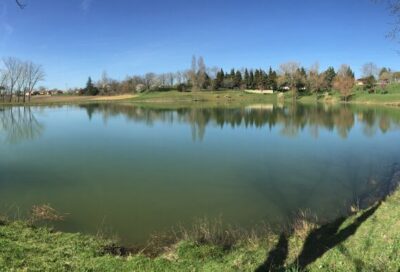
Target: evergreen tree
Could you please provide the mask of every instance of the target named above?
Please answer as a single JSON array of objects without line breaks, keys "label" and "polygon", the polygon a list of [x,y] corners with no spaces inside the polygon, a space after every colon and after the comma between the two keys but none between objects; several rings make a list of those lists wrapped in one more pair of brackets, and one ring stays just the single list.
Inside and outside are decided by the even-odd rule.
[{"label": "evergreen tree", "polygon": [[268,74],[264,71],[262,71],[262,83],[263,89],[268,89],[269,87],[268,88],[269,83],[268,85],[269,81]]},{"label": "evergreen tree", "polygon": [[201,88],[205,90],[209,89],[212,83],[211,79],[207,73],[204,73],[204,79],[203,83],[201,87],[203,87]]},{"label": "evergreen tree", "polygon": [[302,67],[296,70],[295,77],[294,76],[295,86],[298,91],[299,90],[303,89],[306,85],[307,78],[307,74],[305,69],[306,68]]},{"label": "evergreen tree", "polygon": [[218,72],[214,81],[214,88],[217,90],[221,88],[222,88],[224,79],[224,71],[222,69]]},{"label": "evergreen tree", "polygon": [[250,78],[249,73],[247,69],[245,69],[244,78],[244,82],[246,89],[249,89],[250,87]]},{"label": "evergreen tree", "polygon": [[328,69],[324,72],[324,76],[325,80],[326,88],[330,90],[331,88],[332,90],[334,78],[336,77],[336,73],[334,68],[332,67],[328,67]]},{"label": "evergreen tree", "polygon": [[240,71],[238,69],[235,74],[234,82],[234,86],[237,88],[240,88],[242,84],[242,75]]},{"label": "evergreen tree", "polygon": [[90,76],[89,75],[86,85],[86,89],[89,90],[93,88],[94,86],[92,82],[92,80]]},{"label": "evergreen tree", "polygon": [[263,90],[265,89],[264,78],[265,80],[264,75],[264,71],[261,69],[260,68],[257,82],[257,87],[262,90]]},{"label": "evergreen tree", "polygon": [[253,70],[250,70],[249,79],[249,89],[254,89],[255,87],[255,81],[254,74]]},{"label": "evergreen tree", "polygon": [[86,95],[90,95],[94,96],[98,94],[99,92],[98,88],[97,88],[93,85],[91,77],[89,77],[87,82],[86,84],[86,88],[84,90],[84,94]]},{"label": "evergreen tree", "polygon": [[346,73],[347,75],[348,76],[354,79],[355,78],[355,74],[354,73],[350,67],[350,65],[347,69]]},{"label": "evergreen tree", "polygon": [[391,70],[385,67],[384,67],[380,70],[379,75],[380,77],[384,74],[389,72]]},{"label": "evergreen tree", "polygon": [[274,72],[270,66],[268,76],[268,88],[272,89],[273,90],[277,90],[277,74],[275,70]]},{"label": "evergreen tree", "polygon": [[235,69],[231,69],[229,76],[230,79],[234,80],[235,76]]},{"label": "evergreen tree", "polygon": [[301,67],[300,69],[300,73],[302,77],[307,77],[307,73],[304,67]]},{"label": "evergreen tree", "polygon": [[256,89],[260,89],[262,86],[261,87],[262,82],[262,78],[261,71],[257,69],[256,68],[254,75],[254,86]]},{"label": "evergreen tree", "polygon": [[366,77],[363,81],[364,81],[364,87],[363,85],[364,90],[368,91],[369,92],[375,92],[375,89],[374,89],[376,81],[375,77],[371,75],[371,76]]}]

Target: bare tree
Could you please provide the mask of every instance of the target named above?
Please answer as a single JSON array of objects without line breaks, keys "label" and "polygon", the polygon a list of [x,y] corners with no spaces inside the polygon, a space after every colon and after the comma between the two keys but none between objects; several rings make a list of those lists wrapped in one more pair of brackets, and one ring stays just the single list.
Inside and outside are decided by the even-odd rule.
[{"label": "bare tree", "polygon": [[149,90],[157,83],[157,78],[156,74],[152,73],[146,73],[144,77],[146,89]]},{"label": "bare tree", "polygon": [[[191,79],[191,74],[190,70],[186,70],[184,71],[183,71],[181,75],[182,75],[182,81],[185,83],[189,83],[189,82]],[[400,79],[400,76],[399,77]]]},{"label": "bare tree", "polygon": [[391,14],[394,18],[393,28],[392,29],[388,34],[387,36],[392,39],[397,39],[400,32],[400,0],[384,0],[378,1],[380,0],[373,0],[376,2],[386,2],[386,4],[387,4]]},{"label": "bare tree", "polygon": [[[39,82],[43,81],[45,78],[45,73],[42,66],[41,66],[30,61],[26,63],[26,86],[25,90],[28,94],[29,100],[30,102],[32,92],[37,84]],[[24,101],[25,103],[26,93],[24,93]]]},{"label": "bare tree", "polygon": [[17,5],[22,9],[24,9],[26,6],[27,5],[23,3],[19,0],[15,0]]},{"label": "bare tree", "polygon": [[175,74],[176,83],[178,84],[182,84],[183,82],[183,73],[181,71],[177,71]]},{"label": "bare tree", "polygon": [[106,91],[106,90],[108,86],[109,81],[110,81],[108,76],[107,71],[104,70],[102,73],[101,78],[99,83],[99,87],[102,89]]},{"label": "bare tree", "polygon": [[167,73],[166,75],[167,79],[167,83],[169,87],[173,87],[174,85],[175,78],[175,74],[173,73]]},{"label": "bare tree", "polygon": [[346,102],[347,102],[348,98],[351,94],[351,91],[354,85],[354,77],[351,76],[349,72],[350,68],[348,65],[343,64],[340,68],[334,80],[334,84],[333,85],[336,90],[338,90]]},{"label": "bare tree", "polygon": [[293,95],[294,100],[295,99],[297,91],[296,82],[297,81],[296,76],[297,72],[300,68],[300,64],[296,62],[288,62],[280,65],[281,80],[282,84],[288,85],[287,86],[292,91]]},{"label": "bare tree", "polygon": [[18,82],[21,76],[22,72],[21,66],[21,62],[18,58],[9,57],[3,59],[3,63],[6,71],[6,90],[10,96],[9,101],[10,103],[12,100],[12,98]]},{"label": "bare tree", "polygon": [[372,62],[368,62],[362,66],[362,71],[363,77],[367,78],[368,77],[374,77],[374,79],[377,79],[379,75],[379,69],[376,64],[375,64]]},{"label": "bare tree", "polygon": [[157,76],[158,80],[160,83],[160,85],[164,87],[165,86],[166,86],[167,77],[165,73],[161,73],[163,74],[160,74]]},{"label": "bare tree", "polygon": [[187,73],[189,78],[192,85],[192,89],[193,91],[197,91],[199,89],[199,85],[197,80],[197,76],[198,70],[196,57],[194,55],[192,58],[191,68]]},{"label": "bare tree", "polygon": [[[217,74],[220,70],[220,68],[216,66],[214,66],[210,68],[207,68],[207,74],[212,80],[216,78]],[[244,71],[242,71],[242,74],[244,74]]]},{"label": "bare tree", "polygon": [[0,69],[0,95],[4,103],[4,101],[6,89],[7,75],[6,70],[2,69]]},{"label": "bare tree", "polygon": [[193,55],[191,64],[191,68],[183,74],[185,75],[190,82],[192,86],[192,90],[195,91],[201,90],[201,89],[206,87],[207,77],[207,68],[204,61],[203,57],[200,56],[197,60],[195,55],[194,57]]},{"label": "bare tree", "polygon": [[324,74],[319,72],[319,63],[317,62],[311,66],[308,72],[307,84],[309,89],[311,92],[316,94],[316,99],[318,98],[317,94],[323,87],[325,82],[325,78]]},{"label": "bare tree", "polygon": [[200,89],[204,88],[207,78],[206,69],[207,69],[203,58],[201,55],[198,60],[198,66],[197,81]]},{"label": "bare tree", "polygon": [[386,67],[382,68],[379,74],[379,79],[381,82],[381,84],[386,85],[384,84],[389,83],[393,81],[393,73],[390,68],[384,68]]},{"label": "bare tree", "polygon": [[25,101],[25,94],[27,79],[27,63],[23,62],[20,62],[19,65],[20,72],[20,76],[17,82],[16,87],[17,102],[19,102],[21,94],[22,95],[24,95],[24,103]]}]

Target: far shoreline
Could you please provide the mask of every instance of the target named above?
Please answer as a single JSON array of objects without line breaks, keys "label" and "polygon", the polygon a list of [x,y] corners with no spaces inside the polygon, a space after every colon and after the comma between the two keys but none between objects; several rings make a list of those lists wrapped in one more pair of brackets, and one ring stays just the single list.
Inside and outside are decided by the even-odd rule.
[{"label": "far shoreline", "polygon": [[[214,106],[219,104],[223,105],[240,106],[252,104],[277,103],[293,103],[292,93],[286,92],[262,93],[249,92],[248,90],[222,90],[220,91],[207,91],[185,92],[171,91],[165,92],[159,91],[139,93],[129,93],[125,94],[89,96],[76,95],[32,96],[30,102],[0,102],[0,106],[43,106],[92,103],[119,103],[123,102],[147,104],[183,104],[187,106],[204,104],[205,105],[212,103]],[[326,104],[347,104],[380,106],[391,107],[400,107],[400,93],[394,93],[389,95],[377,94],[369,94],[366,96],[360,96],[356,94],[349,101],[342,101],[336,93],[326,96],[319,94],[317,98],[315,94],[300,94],[295,101],[299,103],[308,104],[315,104],[319,103]]]}]

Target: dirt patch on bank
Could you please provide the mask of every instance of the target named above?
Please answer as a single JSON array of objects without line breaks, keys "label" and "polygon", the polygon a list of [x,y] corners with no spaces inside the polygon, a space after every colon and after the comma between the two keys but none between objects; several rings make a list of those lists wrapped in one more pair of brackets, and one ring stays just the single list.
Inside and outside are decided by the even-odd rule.
[{"label": "dirt patch on bank", "polygon": [[134,98],[136,97],[136,95],[130,94],[125,94],[125,95],[107,96],[102,96],[94,97],[90,100],[97,101],[111,101],[122,100]]}]

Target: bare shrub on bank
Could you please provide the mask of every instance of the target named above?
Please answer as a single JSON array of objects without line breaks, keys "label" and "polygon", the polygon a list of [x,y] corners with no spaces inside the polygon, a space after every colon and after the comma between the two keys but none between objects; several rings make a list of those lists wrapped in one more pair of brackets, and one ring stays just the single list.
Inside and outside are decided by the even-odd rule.
[{"label": "bare shrub on bank", "polygon": [[49,205],[47,204],[43,204],[45,205],[34,205],[31,210],[31,215],[30,220],[32,223],[40,221],[49,221],[53,222],[62,221],[66,218],[64,216],[59,214],[56,210]]}]

